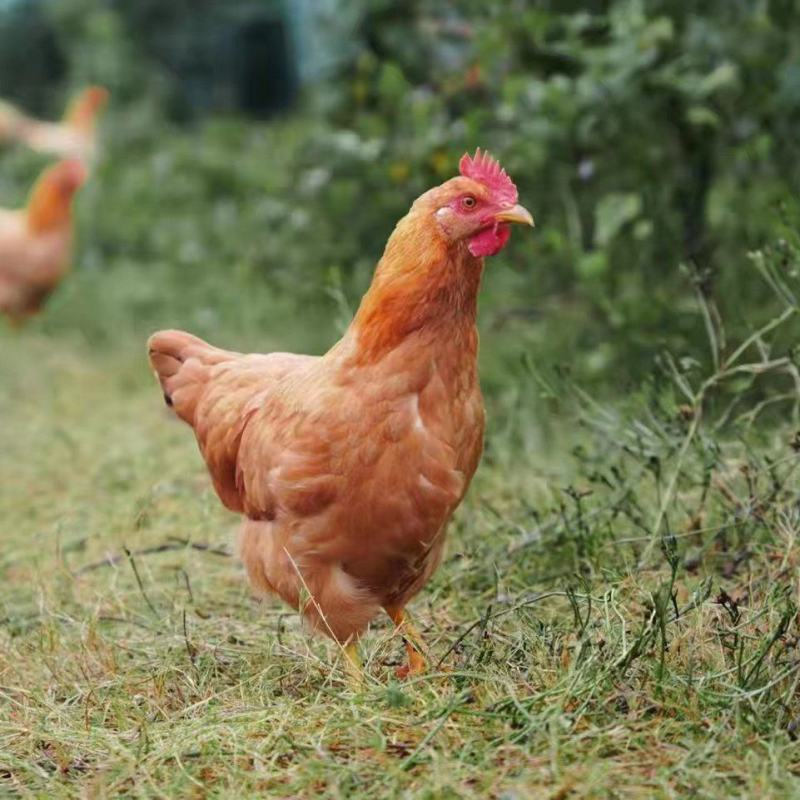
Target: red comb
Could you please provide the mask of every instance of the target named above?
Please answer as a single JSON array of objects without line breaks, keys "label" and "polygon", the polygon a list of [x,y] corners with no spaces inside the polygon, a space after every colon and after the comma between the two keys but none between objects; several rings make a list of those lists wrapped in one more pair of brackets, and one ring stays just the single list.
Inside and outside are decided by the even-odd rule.
[{"label": "red comb", "polygon": [[474,156],[470,157],[466,152],[460,160],[459,165],[460,174],[480,182],[489,188],[497,197],[502,202],[513,204],[517,202],[518,196],[517,188],[506,172],[490,154],[477,148]]}]

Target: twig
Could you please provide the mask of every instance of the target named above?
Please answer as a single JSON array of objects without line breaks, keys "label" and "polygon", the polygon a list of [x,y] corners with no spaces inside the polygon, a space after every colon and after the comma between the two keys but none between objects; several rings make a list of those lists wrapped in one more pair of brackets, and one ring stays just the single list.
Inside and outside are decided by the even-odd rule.
[{"label": "twig", "polygon": [[182,622],[184,641],[189,660],[195,675],[195,679],[199,681],[199,671],[196,664],[196,658],[197,650],[190,642],[188,633],[186,612],[185,607],[182,612]]},{"label": "twig", "polygon": [[152,628],[144,623],[134,619],[107,615],[100,615],[97,617],[98,621],[133,625],[149,631],[153,630]]},{"label": "twig", "polygon": [[76,576],[107,566],[115,566],[127,557],[133,556],[137,557],[184,549],[191,549],[202,552],[206,552],[224,557],[232,557],[231,552],[225,548],[217,547],[204,543],[196,543],[189,540],[177,537],[169,537],[168,541],[158,545],[133,551],[126,550],[122,553],[116,554],[107,554],[104,559],[85,565],[72,573]]},{"label": "twig", "polygon": [[158,612],[146,594],[143,583],[140,576],[132,552],[125,546],[122,547],[128,559],[135,576],[138,587],[143,597],[154,616],[158,617]]}]

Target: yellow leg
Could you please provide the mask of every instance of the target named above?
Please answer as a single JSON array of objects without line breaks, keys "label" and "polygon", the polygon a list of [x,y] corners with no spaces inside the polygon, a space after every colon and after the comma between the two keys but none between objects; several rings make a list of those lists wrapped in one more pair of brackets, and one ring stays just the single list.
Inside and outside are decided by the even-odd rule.
[{"label": "yellow leg", "polygon": [[363,684],[363,671],[358,646],[356,642],[351,642],[344,646],[345,667],[350,685],[352,689],[357,690],[361,688]]},{"label": "yellow leg", "polygon": [[408,663],[396,669],[396,677],[403,678],[424,673],[427,668],[427,662],[421,651],[422,637],[414,626],[407,620],[403,609],[387,609],[388,614],[403,637],[407,654]]}]

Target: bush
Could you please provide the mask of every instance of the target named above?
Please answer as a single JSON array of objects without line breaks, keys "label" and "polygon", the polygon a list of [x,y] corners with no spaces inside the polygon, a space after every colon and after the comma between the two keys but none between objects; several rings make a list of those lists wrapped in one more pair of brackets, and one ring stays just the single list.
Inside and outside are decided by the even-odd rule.
[{"label": "bush", "polygon": [[[181,281],[191,238],[209,285],[218,286],[234,262],[257,282],[306,304],[333,295],[345,318],[366,286],[392,226],[420,192],[454,174],[460,153],[483,145],[503,161],[539,224],[533,236],[517,235],[487,273],[482,318],[490,350],[495,330],[502,330],[506,366],[524,357],[565,364],[587,381],[615,381],[647,371],[660,350],[697,351],[707,326],[696,300],[728,319],[731,341],[775,314],[775,303],[742,255],[798,226],[800,75],[793,58],[800,17],[788,2],[687,4],[662,0],[618,0],[605,4],[455,2],[362,0],[316,17],[319,33],[341,43],[339,68],[310,89],[304,107],[288,122],[266,126],[232,120],[178,129],[165,121],[174,82],[147,42],[164,44],[161,15],[91,0],[68,0],[44,6],[69,62],[69,86],[94,81],[110,84],[115,98],[107,121],[108,155],[100,177],[107,200],[86,214],[86,264],[113,267],[120,249],[146,263],[159,261]],[[217,206],[219,225],[204,225],[198,196]],[[152,210],[169,206],[174,215],[153,219]]]},{"label": "bush", "polygon": [[[376,250],[387,226],[423,188],[453,173],[459,153],[479,145],[494,150],[515,178],[541,229],[533,241],[516,236],[505,259],[515,271],[505,294],[523,299],[505,311],[530,318],[545,297],[580,312],[580,342],[588,371],[643,365],[663,346],[683,348],[703,331],[692,297],[696,288],[734,320],[750,319],[771,302],[739,254],[770,239],[785,219],[798,219],[798,143],[792,132],[800,120],[800,73],[794,64],[792,43],[800,33],[800,19],[789,4],[643,2],[624,0],[608,4],[488,4],[466,0],[443,7],[421,0],[410,5],[374,0],[361,3],[360,49],[335,85],[320,88],[335,133],[323,131],[305,153],[308,166],[324,164],[331,174],[320,198],[347,264],[360,265],[359,253]],[[355,198],[366,193],[371,200],[352,215]]]}]

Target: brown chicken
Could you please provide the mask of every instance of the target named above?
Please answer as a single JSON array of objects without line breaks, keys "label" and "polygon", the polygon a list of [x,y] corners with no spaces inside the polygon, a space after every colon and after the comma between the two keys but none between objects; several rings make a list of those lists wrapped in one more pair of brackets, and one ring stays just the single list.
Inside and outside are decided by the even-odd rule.
[{"label": "brown chicken", "polygon": [[55,155],[65,158],[77,158],[88,162],[94,154],[96,147],[96,124],[98,115],[108,101],[108,92],[104,87],[94,86],[85,89],[70,102],[62,122],[47,122],[34,119],[8,103],[0,102],[0,141],[20,141],[39,152]]},{"label": "brown chicken", "polygon": [[0,210],[0,311],[6,314],[13,323],[18,323],[39,310],[46,299],[58,284],[70,266],[72,234],[71,206],[74,194],[85,181],[87,175],[85,166],[78,160],[67,160],[58,163],[44,171],[33,188],[27,206],[20,210]]},{"label": "brown chicken", "polygon": [[357,639],[382,608],[404,634],[409,661],[402,674],[424,670],[418,635],[403,618],[406,605],[424,586],[441,561],[447,523],[466,492],[482,453],[484,410],[477,372],[476,304],[484,257],[499,253],[510,236],[509,223],[533,224],[532,215],[517,203],[517,188],[495,160],[479,151],[460,160],[460,175],[420,196],[392,233],[371,285],[344,337],[322,357],[281,353],[246,355],[222,350],[182,331],[162,331],[149,339],[149,356],[169,406],[193,428],[219,497],[228,508],[245,515],[238,550],[254,588],[277,594],[302,613],[312,626],[344,645],[349,670],[358,675]]}]

